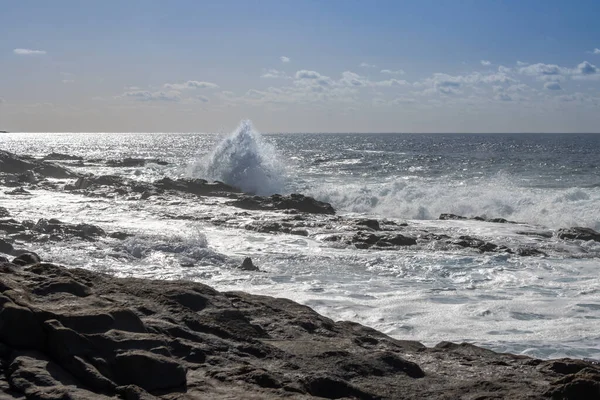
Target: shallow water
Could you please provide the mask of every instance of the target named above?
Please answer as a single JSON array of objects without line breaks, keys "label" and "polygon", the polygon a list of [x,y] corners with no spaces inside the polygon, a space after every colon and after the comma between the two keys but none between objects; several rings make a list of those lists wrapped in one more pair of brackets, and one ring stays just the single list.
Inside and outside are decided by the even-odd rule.
[{"label": "shallow water", "polygon": [[[292,298],[334,319],[347,319],[366,324],[398,338],[418,340],[430,345],[443,340],[473,342],[496,350],[520,353],[546,358],[564,356],[600,359],[600,242],[569,242],[518,233],[525,231],[551,233],[560,227],[585,226],[600,230],[600,167],[596,161],[600,148],[600,135],[502,135],[280,134],[249,138],[237,132],[226,141],[223,135],[166,133],[162,134],[12,133],[0,137],[0,148],[20,154],[42,156],[55,151],[99,161],[72,168],[81,172],[120,174],[134,179],[153,180],[165,175],[173,177],[207,174],[223,180],[251,178],[255,192],[300,192],[331,202],[343,216],[373,216],[399,222],[407,220],[406,234],[417,236],[423,231],[474,236],[509,246],[535,246],[546,252],[548,257],[529,257],[451,249],[437,241],[396,251],[359,250],[322,241],[323,234],[347,229],[342,222],[331,222],[330,230],[307,227],[309,237],[255,233],[244,229],[244,225],[256,218],[281,218],[281,214],[265,212],[247,215],[216,198],[199,199],[175,198],[148,201],[90,198],[64,192],[35,190],[32,197],[16,199],[0,191],[0,205],[8,208],[17,220],[54,217],[67,222],[86,222],[136,235],[125,241],[106,238],[96,242],[71,242],[29,245],[45,259],[123,276],[196,280],[223,290],[236,290]],[[138,168],[112,168],[100,161],[127,157],[160,158],[170,165],[151,164]],[[438,221],[439,214],[448,212],[468,216],[501,217],[524,224],[502,224],[472,221]],[[222,227],[206,222],[175,219],[172,215],[212,215],[224,220]],[[249,273],[231,267],[249,255],[263,272]],[[231,138],[241,139],[233,146]]]}]

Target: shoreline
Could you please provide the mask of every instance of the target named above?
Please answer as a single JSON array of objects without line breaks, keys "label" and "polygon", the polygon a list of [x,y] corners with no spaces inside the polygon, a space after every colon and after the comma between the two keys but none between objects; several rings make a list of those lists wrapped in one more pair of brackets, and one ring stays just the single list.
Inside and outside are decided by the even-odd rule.
[{"label": "shoreline", "polygon": [[375,330],[352,322],[334,321],[290,300],[237,292],[219,292],[204,284],[181,281],[162,281],[114,277],[77,268],[69,269],[22,255],[0,265],[0,314],[1,368],[0,389],[8,396],[44,399],[59,398],[183,398],[306,398],[310,397],[371,399],[426,398],[430,399],[541,398],[589,399],[600,392],[600,366],[594,362],[566,359],[544,361],[524,356],[498,353],[469,344],[442,343],[428,348],[418,342],[397,340]]}]

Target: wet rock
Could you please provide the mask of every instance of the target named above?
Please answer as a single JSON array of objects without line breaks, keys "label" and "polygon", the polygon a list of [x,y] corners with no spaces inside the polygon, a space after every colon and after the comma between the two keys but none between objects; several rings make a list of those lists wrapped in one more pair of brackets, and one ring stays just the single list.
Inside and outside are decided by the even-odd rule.
[{"label": "wet rock", "polygon": [[0,253],[8,254],[12,254],[13,250],[13,245],[5,240],[4,239],[0,239]]},{"label": "wet rock", "polygon": [[168,165],[168,162],[158,159],[129,158],[125,158],[121,160],[110,160],[106,161],[106,165],[113,167],[141,167],[146,165],[152,163],[160,165]]},{"label": "wet rock", "polygon": [[518,248],[513,252],[516,254],[520,256],[547,256],[547,254],[540,250],[533,248],[524,248],[520,247],[522,248]]},{"label": "wet rock", "polygon": [[66,154],[54,152],[51,153],[43,157],[43,160],[64,161],[83,161],[83,157]]},{"label": "wet rock", "polygon": [[21,187],[19,187],[15,189],[14,190],[5,192],[8,195],[23,195],[27,196],[31,195],[31,193],[23,188]]},{"label": "wet rock", "polygon": [[466,220],[469,218],[453,214],[448,213],[444,213],[440,215],[438,219],[441,220]]},{"label": "wet rock", "polygon": [[71,224],[62,222],[56,219],[46,219],[42,218],[31,228],[33,232],[48,234],[76,237],[88,240],[93,240],[106,235],[105,231],[101,228],[94,225],[82,223],[83,224]]},{"label": "wet rock", "polygon": [[22,266],[34,264],[37,264],[41,262],[41,258],[35,253],[31,252],[27,252],[18,256],[13,259],[12,263],[16,265]]},{"label": "wet rock", "polygon": [[582,227],[571,227],[573,228],[559,229],[557,233],[557,237],[561,239],[579,240],[588,241],[595,241],[600,242],[600,233],[590,228]]},{"label": "wet rock", "polygon": [[351,238],[350,243],[355,245],[357,248],[366,249],[375,246],[378,248],[388,248],[396,246],[409,246],[417,244],[417,239],[400,234],[377,234],[369,232],[359,231]]},{"label": "wet rock", "polygon": [[3,218],[10,217],[10,214],[8,210],[4,207],[0,207],[0,218]]},{"label": "wet rock", "polygon": [[180,179],[174,180],[166,177],[153,183],[155,187],[164,190],[172,190],[202,196],[223,196],[232,193],[240,193],[241,191],[234,187],[218,181],[213,182],[209,182],[203,179]]},{"label": "wet rock", "polygon": [[485,222],[498,223],[504,223],[517,224],[517,222],[507,220],[503,218],[487,218],[479,216],[472,217],[470,218],[449,213],[442,213],[438,219],[441,220],[472,220]]},{"label": "wet rock", "polygon": [[0,220],[0,230],[3,231],[8,234],[13,234],[19,232],[21,232],[27,230],[27,227],[23,225],[14,219],[4,219]]},{"label": "wet rock", "polygon": [[61,166],[42,160],[37,160],[33,158],[24,156],[20,156],[4,151],[0,150],[0,172],[11,174],[20,174],[31,171],[44,177],[48,177],[62,179],[69,178],[77,176],[77,174]]},{"label": "wet rock", "polygon": [[489,242],[466,235],[464,235],[455,240],[448,242],[454,245],[467,248],[473,248],[478,250],[483,253],[484,252],[493,252],[499,250],[499,246],[490,242]]},{"label": "wet rock", "polygon": [[310,197],[299,194],[293,194],[286,196],[276,194],[268,197],[258,196],[251,196],[247,195],[241,196],[227,204],[240,208],[252,210],[293,210],[301,212],[316,214],[335,214],[335,211],[329,203],[322,202]]},{"label": "wet rock", "polygon": [[371,229],[377,231],[381,230],[379,221],[372,219],[360,219],[362,220],[358,220],[354,223],[358,226],[363,226]]},{"label": "wet rock", "polygon": [[303,228],[293,228],[290,230],[290,234],[295,235],[308,237],[309,235],[309,231]]},{"label": "wet rock", "polygon": [[259,268],[253,264],[253,262],[251,258],[250,257],[246,257],[243,261],[239,268],[242,270],[247,271],[259,271]]}]

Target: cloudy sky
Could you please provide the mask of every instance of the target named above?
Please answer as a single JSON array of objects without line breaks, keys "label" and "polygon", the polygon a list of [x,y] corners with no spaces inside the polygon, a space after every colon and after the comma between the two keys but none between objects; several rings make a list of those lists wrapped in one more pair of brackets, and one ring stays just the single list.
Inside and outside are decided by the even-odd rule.
[{"label": "cloudy sky", "polygon": [[0,129],[14,131],[150,131],[203,132],[232,130],[242,118],[250,118],[261,132],[600,132],[600,3],[596,0],[556,1],[428,0],[412,1],[292,0],[147,1],[4,1],[0,9]]}]

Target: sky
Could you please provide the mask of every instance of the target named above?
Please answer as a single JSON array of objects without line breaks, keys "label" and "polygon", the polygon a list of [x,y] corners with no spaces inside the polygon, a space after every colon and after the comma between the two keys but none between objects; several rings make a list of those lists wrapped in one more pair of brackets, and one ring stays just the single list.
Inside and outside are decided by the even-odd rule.
[{"label": "sky", "polygon": [[221,132],[233,130],[241,119],[251,119],[259,131],[270,132],[600,132],[600,0],[521,0],[509,1],[477,0],[363,1],[343,0],[279,0],[61,1],[7,0],[0,2],[0,130],[47,132]]}]

